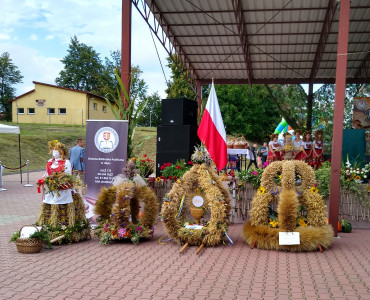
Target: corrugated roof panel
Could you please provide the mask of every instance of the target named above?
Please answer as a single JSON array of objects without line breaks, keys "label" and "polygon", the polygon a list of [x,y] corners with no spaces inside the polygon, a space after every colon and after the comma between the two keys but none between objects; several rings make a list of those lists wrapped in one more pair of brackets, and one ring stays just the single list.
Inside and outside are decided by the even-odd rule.
[{"label": "corrugated roof panel", "polygon": [[[280,0],[243,0],[242,6],[248,38],[251,64],[254,78],[299,78],[310,75],[324,22],[329,0],[292,1]],[[202,78],[209,73],[200,70],[216,64],[219,69],[225,68],[227,70],[216,70],[212,71],[214,78],[247,78],[247,71],[239,72],[237,65],[243,63],[243,68],[246,64],[233,8],[232,1],[216,0],[201,0],[181,1],[155,0],[165,19],[180,45],[184,45],[183,50],[195,69],[200,69],[196,72]],[[350,28],[348,54],[348,72],[353,76],[361,65],[364,58],[370,49],[370,4],[368,0],[352,1],[350,18],[357,21],[350,22]],[[337,46],[339,10],[335,10],[335,16],[327,40],[319,69],[317,73],[318,78],[335,78],[335,70],[330,69],[335,66]],[[281,64],[285,70],[280,69]],[[150,4],[150,0],[145,1]]]}]

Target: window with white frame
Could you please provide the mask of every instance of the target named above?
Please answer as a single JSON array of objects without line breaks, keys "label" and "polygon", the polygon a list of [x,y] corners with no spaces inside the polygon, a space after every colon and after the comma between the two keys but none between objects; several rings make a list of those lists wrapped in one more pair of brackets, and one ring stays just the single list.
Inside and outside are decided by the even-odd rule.
[{"label": "window with white frame", "polygon": [[55,114],[55,108],[48,108],[47,113],[48,111],[48,115],[52,115]]},{"label": "window with white frame", "polygon": [[103,112],[106,113],[106,106],[103,106],[102,109]]},{"label": "window with white frame", "polygon": [[58,114],[61,115],[65,115],[66,113],[66,108],[59,108],[58,110]]},{"label": "window with white frame", "polygon": [[97,103],[93,103],[93,109],[96,110],[97,110]]},{"label": "window with white frame", "polygon": [[24,114],[24,108],[17,108],[17,114]]},{"label": "window with white frame", "polygon": [[28,108],[28,114],[31,114],[29,115],[34,114],[35,114],[35,108]]}]

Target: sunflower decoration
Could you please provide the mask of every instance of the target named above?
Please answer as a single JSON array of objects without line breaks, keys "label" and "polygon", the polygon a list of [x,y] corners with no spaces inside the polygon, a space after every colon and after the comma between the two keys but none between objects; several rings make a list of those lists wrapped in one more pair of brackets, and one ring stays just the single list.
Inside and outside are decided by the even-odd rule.
[{"label": "sunflower decoration", "polygon": [[259,194],[263,194],[267,191],[261,186],[260,186],[257,191]]},{"label": "sunflower decoration", "polygon": [[318,190],[316,186],[314,186],[310,188],[310,191],[313,193],[318,193]]}]

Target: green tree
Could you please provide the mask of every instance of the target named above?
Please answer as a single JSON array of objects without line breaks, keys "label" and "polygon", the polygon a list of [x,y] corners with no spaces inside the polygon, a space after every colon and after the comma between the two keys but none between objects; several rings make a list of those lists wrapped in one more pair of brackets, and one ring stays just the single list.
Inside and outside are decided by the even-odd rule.
[{"label": "green tree", "polygon": [[167,87],[166,91],[167,95],[167,98],[175,98],[186,97],[190,99],[196,99],[196,93],[192,86],[191,85],[186,79],[184,75],[181,71],[181,67],[178,67],[169,56],[167,59],[168,63],[167,65],[171,70],[171,80],[167,82]]},{"label": "green tree", "polygon": [[[314,93],[313,115],[312,130],[323,129],[324,136],[323,137],[326,145],[325,150],[326,153],[330,153],[331,147],[333,128],[334,109],[335,97],[335,84],[325,84]],[[366,97],[370,96],[370,84],[347,84],[346,89],[344,107],[344,115],[343,128],[350,129],[352,125],[353,111],[353,101],[355,97]]]},{"label": "green tree", "polygon": [[105,57],[104,61],[104,65],[102,71],[97,75],[99,80],[99,87],[97,93],[102,96],[109,94],[114,94],[119,87],[118,83],[115,76],[115,70],[120,77],[121,75],[121,52],[118,50],[110,52],[110,57]]},{"label": "green tree", "polygon": [[[110,108],[115,116],[117,120],[128,120],[128,129],[127,152],[127,157],[130,158],[134,156],[133,152],[135,148],[141,146],[144,140],[138,144],[134,146],[134,135],[138,120],[140,117],[142,112],[145,108],[147,104],[149,99],[147,99],[136,106],[137,98],[141,90],[136,88],[136,93],[128,94],[122,82],[117,70],[116,69],[115,76],[117,81],[119,85],[119,89],[117,89],[116,94],[108,94],[106,100],[107,103]],[[127,107],[123,104],[127,102]],[[132,86],[132,80],[131,83]]]},{"label": "green tree", "polygon": [[293,129],[301,129],[305,128],[306,124],[307,97],[307,95],[301,85],[264,85],[269,93],[271,99],[279,113],[287,122]]},{"label": "green tree", "polygon": [[147,100],[147,104],[145,108],[143,110],[139,118],[138,119],[137,126],[150,127],[148,126],[154,127],[158,127],[161,123],[161,100],[159,95],[157,92],[150,95],[148,96],[138,102],[138,106],[139,105]]},{"label": "green tree", "polygon": [[75,35],[71,40],[71,42],[67,51],[68,53],[61,61],[64,65],[64,69],[59,73],[59,77],[56,78],[56,84],[64,87],[96,93],[100,92],[99,78],[98,74],[102,73],[103,69],[103,66],[99,55],[92,47],[78,41],[77,37]]},{"label": "green tree", "polygon": [[0,113],[5,114],[5,118],[7,121],[11,121],[11,107],[12,109],[11,103],[7,102],[11,99],[15,97],[15,89],[13,86],[18,83],[21,83],[23,77],[17,67],[13,63],[8,52],[4,52],[0,57]]},{"label": "green tree", "polygon": [[246,139],[258,142],[267,141],[269,136],[274,130],[281,119],[281,118],[265,86],[259,85],[252,86],[252,95],[251,95],[249,86],[243,85],[216,85],[215,87],[223,119],[227,134],[237,135],[238,134],[242,134]]},{"label": "green tree", "polygon": [[[102,72],[97,75],[99,79],[99,89],[96,93],[104,97],[108,95],[116,94],[116,90],[120,88],[115,76],[116,72],[120,78],[121,76],[121,54],[120,50],[110,51],[110,57],[105,57],[105,61]],[[136,95],[140,99],[145,99],[148,87],[144,80],[140,78],[143,72],[138,65],[131,66],[130,94]]]}]

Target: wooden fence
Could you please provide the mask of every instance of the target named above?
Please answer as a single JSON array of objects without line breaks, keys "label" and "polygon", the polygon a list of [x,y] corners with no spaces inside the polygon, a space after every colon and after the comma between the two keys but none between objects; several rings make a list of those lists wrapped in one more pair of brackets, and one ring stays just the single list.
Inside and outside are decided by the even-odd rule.
[{"label": "wooden fence", "polygon": [[[362,197],[359,197],[355,192],[344,190],[341,191],[341,197],[339,211],[339,219],[346,219],[350,221],[366,222],[370,222],[370,193],[367,188],[367,185],[362,185]],[[234,220],[236,222],[244,222],[249,218],[249,214],[253,197],[257,190],[257,189],[253,187],[251,183],[244,183],[241,188],[236,190],[235,194]],[[162,182],[164,181],[158,182],[150,182],[149,184],[154,190],[162,205],[162,200],[166,193],[170,192],[172,185],[172,181]],[[277,205],[277,201],[272,203],[272,208],[276,210]],[[233,192],[230,188],[230,196],[233,197]],[[365,204],[361,198],[365,200],[368,204]],[[225,186],[227,186],[227,182],[225,182]],[[326,203],[327,199],[325,199]]]}]

